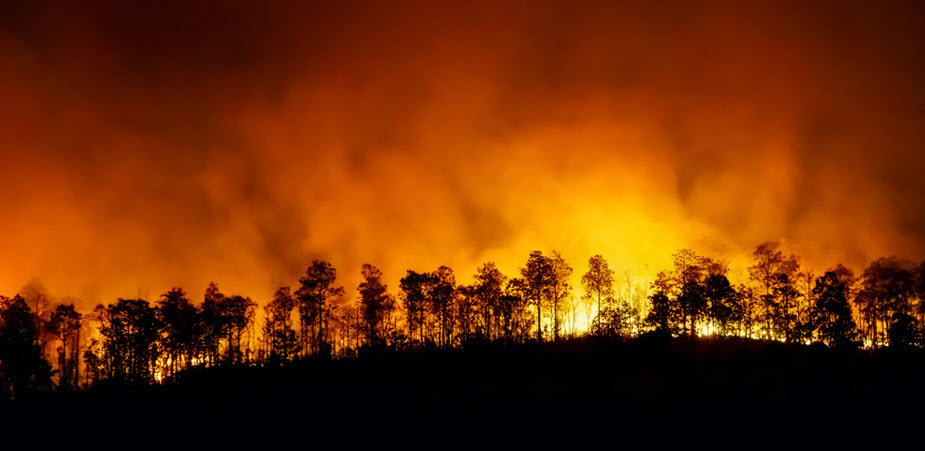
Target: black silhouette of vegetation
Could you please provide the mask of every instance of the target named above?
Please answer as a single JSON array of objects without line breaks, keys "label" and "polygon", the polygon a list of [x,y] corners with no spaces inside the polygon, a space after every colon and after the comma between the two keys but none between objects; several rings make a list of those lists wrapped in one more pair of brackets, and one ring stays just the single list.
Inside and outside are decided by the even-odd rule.
[{"label": "black silhouette of vegetation", "polygon": [[[592,256],[580,281],[585,295],[576,300],[569,284],[572,269],[558,253],[531,252],[518,277],[508,278],[491,262],[481,265],[469,284],[458,282],[451,268],[442,266],[431,272],[407,271],[393,296],[375,266],[363,264],[357,303],[351,307],[330,263],[314,260],[294,291],[282,286],[265,305],[259,321],[257,303],[245,296],[223,294],[213,283],[196,303],[180,288],[171,288],[153,304],[143,299],[123,299],[81,314],[70,303],[48,308],[48,295],[37,286],[0,301],[0,404],[24,406],[26,402],[86,403],[102,415],[123,396],[163,413],[202,401],[243,414],[243,409],[281,409],[290,395],[310,409],[305,413],[322,425],[329,414],[354,414],[356,406],[385,406],[411,418],[424,414],[485,415],[481,405],[526,415],[533,409],[560,408],[593,412],[605,401],[633,407],[635,414],[653,415],[663,406],[680,409],[698,405],[717,415],[746,401],[767,407],[766,416],[785,411],[805,401],[850,408],[864,395],[869,408],[887,408],[885,396],[910,396],[897,390],[916,386],[924,375],[925,267],[894,259],[875,260],[857,277],[841,264],[817,276],[801,268],[795,255],[785,256],[777,243],[764,243],[756,249],[748,280],[731,283],[726,264],[685,249],[675,253],[672,267],[659,273],[650,286],[642,286],[629,271],[621,282],[601,255]],[[576,329],[576,318],[584,311],[588,332]]]}]

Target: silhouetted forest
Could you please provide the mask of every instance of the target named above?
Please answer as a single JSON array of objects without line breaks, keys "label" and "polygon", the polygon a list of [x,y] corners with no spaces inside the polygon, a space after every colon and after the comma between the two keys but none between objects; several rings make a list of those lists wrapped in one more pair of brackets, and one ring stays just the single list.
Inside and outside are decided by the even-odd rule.
[{"label": "silhouetted forest", "polygon": [[458,282],[452,269],[442,266],[431,272],[407,271],[393,295],[375,266],[363,264],[357,302],[349,305],[332,264],[315,260],[294,286],[280,287],[258,315],[258,304],[247,296],[223,293],[213,282],[196,302],[181,287],[165,291],[154,304],[142,299],[123,299],[80,313],[72,303],[49,306],[47,292],[31,284],[11,298],[3,297],[0,309],[0,392],[7,403],[94,402],[100,412],[130,392],[156,413],[201,401],[231,409],[274,408],[289,401],[306,403],[306,415],[319,417],[382,404],[404,415],[424,415],[437,406],[455,406],[452,414],[464,417],[486,403],[519,412],[560,407],[594,412],[596,400],[626,404],[639,414],[668,405],[683,409],[735,409],[738,403],[778,403],[767,412],[786,410],[785,402],[824,401],[828,407],[911,395],[902,391],[920,381],[925,318],[925,266],[886,257],[870,263],[859,276],[840,264],[818,275],[800,266],[797,256],[784,254],[778,243],[768,242],[756,248],[746,281],[730,282],[726,263],[684,249],[674,254],[674,264],[645,285],[627,271],[621,281],[600,254],[590,258],[580,280],[583,296],[576,297],[570,282],[574,269],[557,253],[532,252],[517,276],[507,277],[491,262],[482,265],[468,284]]}]

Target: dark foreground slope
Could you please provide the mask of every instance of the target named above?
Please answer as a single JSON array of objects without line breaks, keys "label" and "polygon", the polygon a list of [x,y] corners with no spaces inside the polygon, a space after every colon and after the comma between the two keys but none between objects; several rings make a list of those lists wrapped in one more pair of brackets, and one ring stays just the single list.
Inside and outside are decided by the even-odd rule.
[{"label": "dark foreground slope", "polygon": [[465,349],[373,355],[351,360],[297,362],[287,367],[217,368],[188,372],[175,384],[143,388],[102,387],[81,393],[57,394],[2,407],[3,423],[10,430],[40,423],[61,431],[113,431],[173,436],[194,432],[199,439],[237,440],[245,437],[296,438],[303,442],[336,439],[352,445],[387,442],[408,443],[525,437],[540,441],[590,436],[612,443],[752,443],[807,436],[823,440],[851,441],[864,435],[883,442],[919,429],[925,417],[925,356],[919,353],[847,351],[740,340],[648,338],[626,343],[588,339],[538,345],[473,345]]}]

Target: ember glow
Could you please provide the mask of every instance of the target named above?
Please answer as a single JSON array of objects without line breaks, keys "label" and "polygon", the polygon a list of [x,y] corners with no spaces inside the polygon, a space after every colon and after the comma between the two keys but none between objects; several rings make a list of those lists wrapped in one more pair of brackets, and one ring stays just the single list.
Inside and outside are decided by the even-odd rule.
[{"label": "ember glow", "polygon": [[514,275],[532,249],[559,250],[574,269],[575,287],[590,255],[603,254],[620,274],[628,268],[647,279],[671,263],[671,253],[684,247],[733,262],[749,260],[756,243],[780,239],[810,266],[825,267],[840,261],[857,269],[885,254],[918,259],[925,254],[925,157],[925,15],[919,2],[747,2],[683,2],[670,9],[648,2],[258,2],[157,2],[150,4],[92,1],[60,4],[11,1],[0,7],[0,293],[11,294],[36,277],[56,296],[77,296],[83,309],[121,297],[154,297],[176,285],[198,297],[212,279],[228,292],[245,292],[264,303],[281,284],[294,283],[314,257],[331,261],[352,297],[364,262],[377,264],[393,292],[406,268],[429,271],[446,264],[466,283],[481,263],[494,260],[505,274]]}]

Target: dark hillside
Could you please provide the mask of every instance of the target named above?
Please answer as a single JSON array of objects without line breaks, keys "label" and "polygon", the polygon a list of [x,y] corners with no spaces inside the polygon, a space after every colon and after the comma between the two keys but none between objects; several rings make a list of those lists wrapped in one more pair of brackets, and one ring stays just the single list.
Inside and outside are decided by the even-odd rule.
[{"label": "dark hillside", "polygon": [[447,437],[466,430],[461,439],[491,434],[517,435],[524,431],[605,430],[632,440],[678,441],[686,433],[715,436],[717,440],[776,430],[768,439],[798,431],[846,430],[861,425],[856,434],[883,429],[903,430],[902,425],[916,422],[918,406],[925,406],[921,381],[925,381],[925,356],[919,353],[848,351],[732,339],[670,339],[648,336],[629,342],[583,339],[536,345],[474,345],[463,348],[402,353],[369,353],[357,359],[299,361],[285,367],[224,367],[183,372],[176,382],[161,386],[129,388],[103,385],[81,393],[53,393],[39,399],[9,403],[2,408],[9,421],[27,420],[42,412],[58,412],[81,429],[110,425],[123,432],[157,425],[173,430],[217,431],[239,428],[257,431],[299,431],[308,435],[357,434],[355,440],[367,440],[371,431],[419,437]]}]

